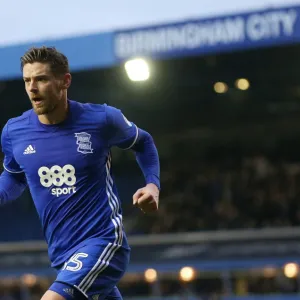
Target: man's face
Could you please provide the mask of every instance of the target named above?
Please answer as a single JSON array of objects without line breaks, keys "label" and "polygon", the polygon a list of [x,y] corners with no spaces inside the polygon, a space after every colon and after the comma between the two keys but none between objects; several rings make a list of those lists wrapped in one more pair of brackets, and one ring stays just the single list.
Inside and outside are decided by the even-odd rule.
[{"label": "man's face", "polygon": [[33,107],[33,108],[37,115],[49,114],[55,109],[63,97],[63,86],[64,80],[58,78],[54,76],[48,63],[43,63],[35,62],[31,64],[29,63],[24,65],[23,70],[23,77],[25,84],[25,88]]}]

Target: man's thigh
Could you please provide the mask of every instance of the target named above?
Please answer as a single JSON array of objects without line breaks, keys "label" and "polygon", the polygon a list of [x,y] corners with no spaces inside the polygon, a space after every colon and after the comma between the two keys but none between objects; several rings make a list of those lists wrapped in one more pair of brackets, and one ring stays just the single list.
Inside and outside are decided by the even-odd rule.
[{"label": "man's thigh", "polygon": [[[67,285],[67,284],[55,282],[51,287],[52,290],[48,290],[44,295],[41,300],[85,300],[88,298],[85,296],[79,291],[75,288]],[[107,300],[123,300],[123,299],[120,292],[117,287],[114,287],[111,292],[107,295],[106,295],[104,299]],[[98,300],[99,300],[100,295],[96,294],[92,295],[87,299]]]},{"label": "man's thigh", "polygon": [[[114,289],[117,284],[124,274],[129,262],[129,251],[120,247],[110,244],[106,246],[85,246],[78,250],[64,265],[59,271],[55,282],[50,289],[65,297],[66,291],[72,294],[73,291],[69,290],[65,287],[61,287],[62,292],[58,290],[57,287],[53,288],[58,283],[67,284],[70,288],[75,289],[76,293],[79,291],[85,298],[96,300],[101,300],[106,298]],[[114,298],[118,300],[123,298]]]},{"label": "man's thigh", "polygon": [[42,300],[86,300],[87,298],[81,292],[77,290],[73,287],[63,283],[55,282],[54,282],[50,288],[52,289],[50,290],[49,290],[45,293],[41,299]]}]

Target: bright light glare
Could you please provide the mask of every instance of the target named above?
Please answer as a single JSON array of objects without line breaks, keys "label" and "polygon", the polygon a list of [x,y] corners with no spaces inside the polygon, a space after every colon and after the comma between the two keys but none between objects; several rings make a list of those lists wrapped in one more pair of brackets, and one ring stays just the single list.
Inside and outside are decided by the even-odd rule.
[{"label": "bright light glare", "polygon": [[31,274],[27,274],[23,275],[21,279],[22,279],[22,282],[26,285],[30,287],[34,286],[37,281],[37,277],[35,275]]},{"label": "bright light glare", "polygon": [[179,276],[180,274],[180,279],[183,281],[187,282],[192,281],[195,277],[195,270],[193,268],[189,267],[183,267],[180,271]]},{"label": "bright light glare", "polygon": [[249,89],[250,85],[249,81],[247,80],[249,79],[242,78],[240,80],[239,78],[236,82],[236,87],[241,90],[245,90]]},{"label": "bright light glare", "polygon": [[215,92],[220,94],[223,93],[227,92],[228,88],[229,87],[225,84],[227,83],[222,82],[218,82],[214,84],[214,88]]},{"label": "bright light glare", "polygon": [[157,279],[157,274],[156,270],[152,269],[147,269],[144,274],[145,280],[150,283],[155,282]]},{"label": "bright light glare", "polygon": [[144,59],[142,59],[138,58],[140,59],[135,59],[127,61],[125,64],[125,69],[130,80],[133,81],[144,81],[148,80],[150,76],[150,72],[149,65]]},{"label": "bright light glare", "polygon": [[284,266],[284,272],[285,276],[289,278],[293,278],[297,276],[299,269],[298,265],[294,263],[289,263]]}]

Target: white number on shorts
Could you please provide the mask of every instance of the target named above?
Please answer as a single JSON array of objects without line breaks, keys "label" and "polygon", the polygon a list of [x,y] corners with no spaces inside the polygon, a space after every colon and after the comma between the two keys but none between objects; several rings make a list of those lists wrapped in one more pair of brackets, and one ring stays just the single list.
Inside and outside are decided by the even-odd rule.
[{"label": "white number on shorts", "polygon": [[[71,257],[68,262],[66,262],[62,270],[66,270],[64,269],[74,272],[79,271],[83,266],[83,264],[80,258],[84,258],[88,257],[88,254],[84,253],[77,253]],[[70,267],[69,264],[72,264]]]}]

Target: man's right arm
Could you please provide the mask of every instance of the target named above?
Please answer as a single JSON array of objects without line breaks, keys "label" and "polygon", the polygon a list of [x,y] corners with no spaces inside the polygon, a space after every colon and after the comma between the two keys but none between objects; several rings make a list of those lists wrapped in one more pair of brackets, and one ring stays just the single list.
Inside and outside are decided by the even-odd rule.
[{"label": "man's right arm", "polygon": [[20,197],[23,192],[27,186],[26,178],[25,177],[24,173],[11,173],[5,170],[1,173],[0,180],[0,205],[7,203],[7,202],[15,200]]},{"label": "man's right arm", "polygon": [[3,129],[1,137],[1,142],[2,150],[4,154],[4,163],[3,161],[4,170],[0,177],[0,205],[10,201],[17,199],[23,192],[27,186],[27,182],[26,179],[25,174],[17,162],[14,156],[13,152],[13,148],[11,139],[9,135],[8,124],[6,124]]}]

